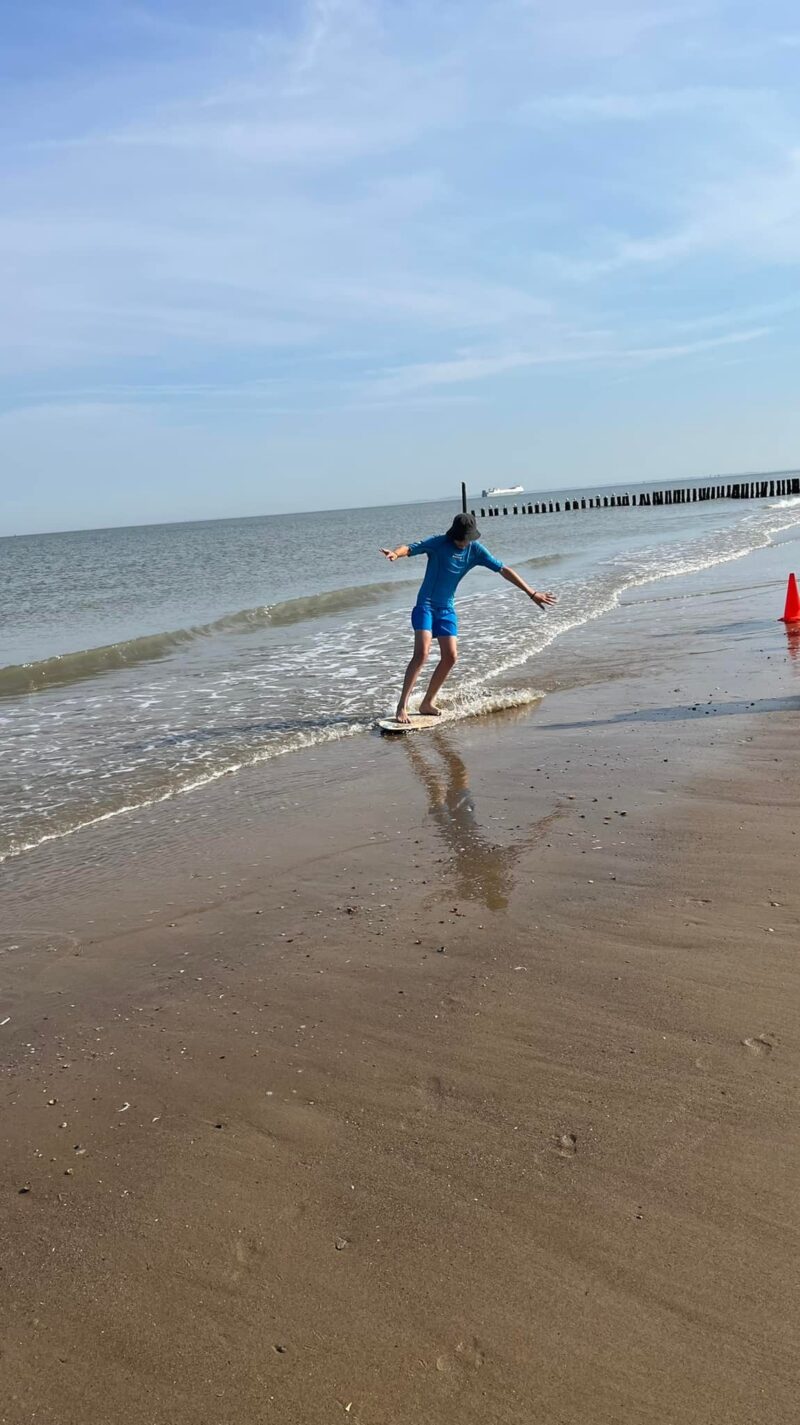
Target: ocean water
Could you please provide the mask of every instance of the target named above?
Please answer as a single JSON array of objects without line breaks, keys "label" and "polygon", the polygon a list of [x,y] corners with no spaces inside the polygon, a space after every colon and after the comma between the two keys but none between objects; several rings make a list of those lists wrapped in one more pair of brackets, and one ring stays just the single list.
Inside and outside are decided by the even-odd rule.
[{"label": "ocean water", "polygon": [[[367,732],[394,707],[412,640],[409,617],[424,561],[385,562],[378,549],[444,530],[458,505],[442,502],[343,511],[0,539],[0,860],[98,821],[185,791],[269,757],[300,752],[308,745]],[[459,715],[537,697],[537,656],[567,630],[610,612],[629,589],[743,557],[800,520],[800,499],[603,510],[485,520],[483,542],[535,585],[558,593],[559,605],[545,614],[489,571],[474,571],[460,588],[462,660],[442,699]]]}]

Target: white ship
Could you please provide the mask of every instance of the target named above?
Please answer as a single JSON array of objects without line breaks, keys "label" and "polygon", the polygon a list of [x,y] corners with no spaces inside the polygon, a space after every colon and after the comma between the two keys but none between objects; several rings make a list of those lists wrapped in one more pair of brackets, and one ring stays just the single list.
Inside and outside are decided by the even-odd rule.
[{"label": "white ship", "polygon": [[482,490],[482,498],[491,498],[499,496],[517,495],[524,493],[524,488],[521,484],[511,487],[495,487]]}]

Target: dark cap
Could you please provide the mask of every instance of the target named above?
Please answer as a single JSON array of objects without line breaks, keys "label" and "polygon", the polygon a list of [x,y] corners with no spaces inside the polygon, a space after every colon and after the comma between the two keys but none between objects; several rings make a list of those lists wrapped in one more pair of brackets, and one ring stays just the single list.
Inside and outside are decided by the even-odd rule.
[{"label": "dark cap", "polygon": [[474,516],[466,513],[456,515],[447,533],[447,538],[456,541],[463,541],[470,542],[478,539],[480,535]]}]

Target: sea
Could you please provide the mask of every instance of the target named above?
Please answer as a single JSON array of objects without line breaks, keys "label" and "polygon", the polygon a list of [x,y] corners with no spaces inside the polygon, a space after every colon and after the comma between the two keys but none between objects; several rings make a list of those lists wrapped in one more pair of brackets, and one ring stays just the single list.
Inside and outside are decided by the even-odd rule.
[{"label": "sea", "polygon": [[[377,718],[392,713],[412,641],[409,614],[423,571],[421,560],[387,563],[379,549],[443,531],[461,504],[458,499],[320,512],[0,538],[0,860],[14,857],[92,824],[183,794],[237,770],[280,756],[300,757],[309,745],[370,734]],[[632,589],[746,557],[800,521],[800,497],[778,500],[613,508],[483,520],[482,542],[536,587],[554,592],[560,602],[544,614],[504,581],[482,568],[471,573],[459,592],[463,658],[443,697],[452,716],[464,716],[538,699],[537,659],[568,631],[609,614]],[[540,491],[525,499],[564,501],[576,492]],[[658,486],[626,485],[632,493]]]}]

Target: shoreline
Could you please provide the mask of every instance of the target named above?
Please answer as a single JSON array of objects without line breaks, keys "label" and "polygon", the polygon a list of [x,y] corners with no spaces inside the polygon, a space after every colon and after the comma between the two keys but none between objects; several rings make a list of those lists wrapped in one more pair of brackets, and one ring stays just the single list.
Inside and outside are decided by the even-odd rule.
[{"label": "shoreline", "polygon": [[55,843],[6,867],[7,933],[2,942],[2,1087],[3,1359],[9,1381],[0,1423],[52,1425],[240,1425],[244,1422],[460,1423],[722,1425],[766,1410],[781,1425],[794,1421],[798,1274],[791,1245],[800,1227],[795,1100],[800,1081],[797,853],[799,663],[776,620],[777,555],[749,566],[750,588],[713,589],[708,571],[675,584],[667,616],[642,597],[592,628],[592,655],[570,634],[542,659],[542,683],[557,684],[536,710],[454,723],[398,745],[365,738],[267,764],[184,800]]},{"label": "shoreline", "polygon": [[[384,602],[374,617],[374,647],[365,652],[359,619],[341,628],[341,644],[332,656],[330,618],[311,618],[302,659],[288,665],[305,689],[304,699],[276,693],[275,669],[294,634],[264,608],[247,608],[159,633],[149,633],[3,671],[22,685],[42,679],[53,686],[2,705],[8,749],[0,797],[6,809],[0,849],[2,865],[50,841],[196,792],[229,775],[371,730],[375,716],[388,715],[396,700],[395,680],[388,682],[393,651],[404,641],[407,608],[394,607],[402,586],[385,582],[297,597],[274,607],[306,614],[311,607],[371,598],[380,589]],[[459,717],[496,709],[514,690],[525,667],[534,678],[550,666],[557,679],[577,640],[593,648],[596,623],[615,618],[620,608],[644,589],[659,603],[658,588],[685,580],[686,568],[715,571],[716,580],[729,565],[750,563],[798,533],[798,525],[779,523],[798,510],[770,506],[730,527],[689,530],[684,544],[643,546],[630,552],[638,567],[601,559],[584,581],[575,551],[541,555],[535,561],[567,560],[563,606],[544,617],[523,609],[513,597],[476,589],[464,597],[469,640],[465,650],[487,677],[452,681],[447,692],[461,705]],[[84,690],[70,697],[70,678],[97,673]],[[83,706],[89,706],[98,737],[87,737]],[[157,681],[151,696],[146,683],[150,663]],[[372,658],[365,697],[357,692]],[[20,809],[17,787],[26,787],[26,807]],[[306,669],[322,670],[305,685]],[[685,512],[671,518],[692,522]]]}]

